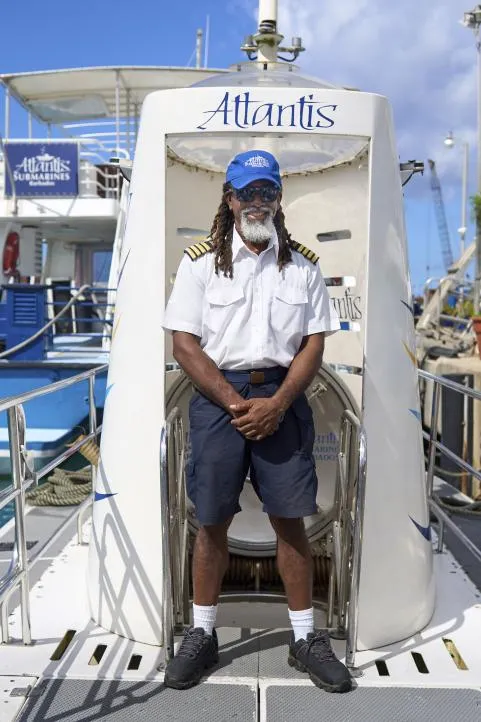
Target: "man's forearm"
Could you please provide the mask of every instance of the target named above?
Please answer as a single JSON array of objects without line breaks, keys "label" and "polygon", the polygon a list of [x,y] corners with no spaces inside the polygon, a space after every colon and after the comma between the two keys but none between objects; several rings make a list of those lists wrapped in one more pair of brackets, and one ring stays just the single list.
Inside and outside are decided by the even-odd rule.
[{"label": "man's forearm", "polygon": [[316,334],[303,340],[303,344],[291,363],[287,376],[273,397],[279,404],[282,412],[285,412],[297,397],[304,392],[314,378],[322,362],[322,358],[324,349],[324,334]]},{"label": "man's forearm", "polygon": [[195,385],[205,396],[231,413],[229,407],[244,400],[241,396],[225,378],[216,365],[204,352],[194,337],[189,334],[178,332],[174,333],[174,357],[179,364]]}]

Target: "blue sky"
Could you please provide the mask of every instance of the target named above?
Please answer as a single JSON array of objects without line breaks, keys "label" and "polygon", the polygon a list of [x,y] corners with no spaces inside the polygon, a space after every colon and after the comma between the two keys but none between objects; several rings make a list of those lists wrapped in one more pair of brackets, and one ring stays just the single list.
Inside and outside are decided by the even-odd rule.
[{"label": "blue sky", "polygon": [[[402,4],[379,0],[280,0],[280,30],[287,36],[301,35],[308,49],[299,62],[305,71],[335,83],[344,84],[387,95],[393,103],[400,159],[436,160],[442,184],[453,252],[457,255],[460,219],[461,145],[449,150],[443,147],[444,134],[452,129],[457,137],[471,142],[470,194],[475,191],[476,90],[474,41],[470,32],[457,24],[464,10],[473,9],[461,0],[444,0],[440,8],[425,0],[403,0]],[[162,0],[102,0],[67,3],[63,0],[47,0],[43,3],[24,0],[16,3],[8,2],[2,9],[2,73],[96,65],[186,65],[192,58],[197,28],[206,26],[206,16],[210,16],[209,66],[223,68],[243,58],[238,48],[245,35],[255,31],[257,0],[231,0],[228,4],[215,0],[179,0],[173,3]],[[416,176],[406,188],[405,201],[411,271],[414,290],[421,290],[428,268],[430,275],[438,276],[444,274],[427,169],[424,177]],[[17,111],[13,116],[14,134],[26,134],[26,118]],[[0,130],[3,134],[3,101],[0,97]],[[472,240],[472,224],[467,239]]]}]

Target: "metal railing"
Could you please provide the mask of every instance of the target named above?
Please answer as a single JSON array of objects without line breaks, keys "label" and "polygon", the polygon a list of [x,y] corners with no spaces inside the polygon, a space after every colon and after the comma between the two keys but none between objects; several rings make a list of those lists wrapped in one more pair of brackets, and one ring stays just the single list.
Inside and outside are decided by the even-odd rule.
[{"label": "metal railing", "polygon": [[[67,528],[74,519],[78,517],[78,543],[81,544],[81,527],[80,520],[83,514],[92,501],[92,494],[70,514],[56,531],[32,556],[28,559],[25,525],[25,493],[42,478],[82,448],[83,445],[97,437],[103,426],[97,426],[95,400],[95,376],[107,369],[107,365],[103,365],[77,375],[34,390],[4,399],[0,403],[0,411],[7,411],[10,454],[12,473],[12,490],[6,489],[0,495],[0,510],[13,501],[15,522],[13,556],[8,570],[0,579],[0,626],[2,643],[9,643],[8,616],[8,605],[11,597],[20,586],[20,608],[22,624],[22,639],[25,644],[31,644],[32,640],[30,616],[29,575],[32,569],[48,549]],[[88,379],[89,389],[89,434],[71,446],[36,472],[29,468],[27,461],[25,417],[23,404],[29,401],[79,383]]]},{"label": "metal railing", "polygon": [[111,166],[105,162],[105,166],[113,169],[113,172],[107,172],[101,167],[92,163],[84,158],[79,169],[79,196],[89,198],[103,198],[119,200],[120,198],[122,179],[122,172],[115,166]]},{"label": "metal railing", "polygon": [[[338,601],[338,621],[336,633],[332,634],[346,640],[346,666],[354,670],[358,622],[358,605],[367,455],[365,432],[358,418],[347,409],[342,415],[338,474],[336,488],[336,518],[333,523],[334,551],[332,558],[327,620],[327,626],[332,628],[336,593]],[[184,432],[180,410],[176,407],[170,413],[161,432],[160,453],[162,554],[163,576],[162,611],[164,636],[165,664],[171,659],[174,653],[174,628],[185,624],[189,614],[188,541],[187,512],[184,477],[185,472],[184,445]]]},{"label": "metal railing", "polygon": [[[49,337],[50,345],[48,350],[52,350],[53,337],[58,339],[63,336],[74,336],[78,338],[95,339],[103,339],[112,333],[112,320],[115,309],[115,302],[116,288],[93,286],[56,285],[47,287],[46,314],[46,322],[51,320],[59,314],[59,309],[63,310],[66,304],[65,300],[54,300],[57,292],[71,294],[73,298],[81,291],[70,308],[70,312],[52,326],[53,335]],[[92,328],[92,330],[79,331],[79,327],[83,324],[86,329]],[[94,331],[95,326],[103,330]],[[101,301],[99,297],[106,297]]]},{"label": "metal railing", "polygon": [[[443,314],[443,308],[446,296],[455,297],[459,302],[463,302],[472,297],[473,282],[468,281],[457,273],[452,274],[439,278],[428,278],[424,287],[424,308],[418,322],[418,329],[423,330],[430,329],[439,335],[444,327],[448,325],[458,328],[462,331],[470,331],[471,319],[458,316]],[[434,281],[438,282],[437,288],[431,289],[431,285]]]},{"label": "metal railing", "polygon": [[176,407],[169,413],[161,433],[160,456],[161,484],[161,508],[163,587],[162,609],[165,657],[165,664],[171,659],[174,653],[174,628],[183,626],[188,618],[189,612],[188,534],[185,483],[185,466],[184,429],[180,410]]},{"label": "metal railing", "polygon": [[341,420],[340,451],[339,449],[334,509],[335,516],[332,526],[333,548],[328,595],[327,628],[333,628],[335,602],[337,597],[337,628],[330,636],[346,639],[346,666],[352,670],[355,666],[355,658],[358,629],[358,604],[364,509],[366,477],[367,453],[366,434],[359,419],[350,410],[344,410]]},{"label": "metal railing", "polygon": [[473,477],[481,481],[481,472],[476,469],[452,451],[441,442],[437,440],[441,390],[443,386],[475,400],[481,401],[481,392],[474,390],[445,378],[439,377],[423,370],[418,370],[418,375],[425,380],[434,384],[431,407],[430,432],[423,431],[423,436],[428,442],[428,455],[426,485],[428,502],[430,509],[439,522],[438,542],[437,551],[441,552],[443,547],[445,527],[447,526],[472,554],[481,563],[481,551],[464,533],[441,508],[434,498],[433,494],[435,465],[437,452],[441,453]]}]

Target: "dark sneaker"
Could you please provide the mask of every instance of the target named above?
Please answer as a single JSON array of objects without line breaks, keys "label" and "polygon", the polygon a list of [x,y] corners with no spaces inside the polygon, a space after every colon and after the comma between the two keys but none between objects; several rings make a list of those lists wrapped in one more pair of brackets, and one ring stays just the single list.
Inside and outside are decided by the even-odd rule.
[{"label": "dark sneaker", "polygon": [[329,692],[349,692],[352,688],[352,679],[345,665],[339,661],[332,650],[328,634],[324,632],[308,633],[307,640],[301,639],[295,642],[293,633],[290,641],[288,663],[301,672],[307,672],[315,685]]},{"label": "dark sneaker", "polygon": [[188,689],[199,682],[205,669],[209,668],[218,662],[218,642],[215,628],[212,635],[207,635],[203,629],[190,627],[186,632],[177,654],[168,662],[165,673],[164,682],[165,686],[177,689]]}]

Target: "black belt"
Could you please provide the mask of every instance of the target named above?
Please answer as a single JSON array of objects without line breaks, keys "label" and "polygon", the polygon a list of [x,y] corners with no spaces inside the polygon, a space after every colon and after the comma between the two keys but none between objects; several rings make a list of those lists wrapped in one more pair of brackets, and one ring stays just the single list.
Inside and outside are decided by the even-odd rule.
[{"label": "black belt", "polygon": [[228,381],[240,383],[258,384],[269,383],[273,381],[283,380],[287,374],[288,370],[287,368],[278,366],[260,369],[232,371],[230,370],[221,370],[221,372]]}]

